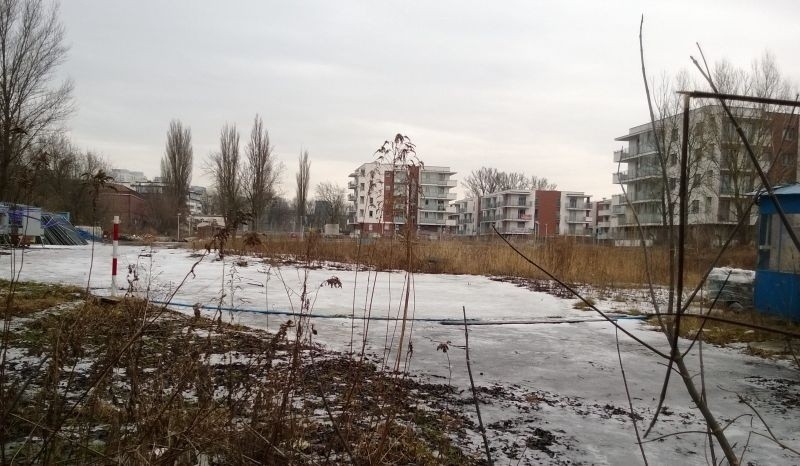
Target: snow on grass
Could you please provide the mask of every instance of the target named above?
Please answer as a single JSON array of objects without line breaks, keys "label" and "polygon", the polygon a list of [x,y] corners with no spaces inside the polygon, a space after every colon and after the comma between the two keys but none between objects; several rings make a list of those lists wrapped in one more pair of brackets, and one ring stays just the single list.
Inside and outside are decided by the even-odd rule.
[{"label": "snow on grass", "polygon": [[[619,367],[614,328],[606,322],[521,324],[470,327],[471,359],[491,443],[500,462],[545,463],[640,464]],[[240,257],[227,257],[222,262],[205,256],[172,301],[255,311],[299,311],[303,282],[307,283],[313,314],[328,317],[311,319],[317,332],[313,339],[337,351],[360,350],[366,322],[334,316],[396,317],[401,310],[403,272],[356,271],[351,267],[304,269],[293,266],[273,266],[250,257],[245,268],[233,265]],[[464,305],[469,319],[499,321],[585,319],[597,316],[572,307],[576,301],[481,276],[416,274],[412,284],[414,292],[410,310],[417,319],[459,320]],[[781,440],[796,448],[800,445],[796,420],[800,410],[798,371],[788,363],[766,360],[745,354],[739,349],[704,345],[705,379],[711,406],[723,424],[742,414],[752,414],[734,393],[741,393],[763,414]],[[457,408],[473,417],[463,350],[463,326],[419,320],[412,325],[413,356],[410,369],[413,376],[439,384],[447,381],[452,369],[452,382],[463,402]],[[169,297],[200,257],[185,249],[157,249],[122,246],[119,270],[126,271],[128,263],[136,266],[139,292],[157,300]],[[665,371],[660,358],[625,336],[620,336],[620,348],[640,424],[651,420]],[[86,247],[26,250],[21,279],[83,285],[88,277],[90,250]],[[682,431],[706,429],[677,376],[672,379],[664,411],[650,438]],[[644,444],[651,464],[706,464],[704,453],[705,436],[690,433]],[[594,297],[600,310],[649,312],[645,290],[604,290]],[[366,340],[368,359],[378,363],[396,358],[385,346],[398,336],[396,321],[372,320]],[[761,464],[784,464],[799,462],[791,454],[763,437],[752,436],[746,458]],[[255,328],[272,330],[293,317],[223,310],[222,320]],[[92,287],[96,293],[109,293],[111,247],[96,245]],[[757,418],[745,415],[727,429],[730,440],[741,448],[751,431],[767,433]],[[664,352],[669,348],[663,335],[636,321],[619,321],[623,327]],[[476,451],[481,447],[474,425],[466,441]],[[449,369],[446,356],[436,349],[439,343],[452,342]],[[321,284],[333,276],[339,277],[343,288],[330,288]],[[10,274],[10,256],[1,256],[0,265],[3,274]],[[193,314],[193,307],[175,307],[181,312]],[[697,371],[697,357],[688,360]]]}]

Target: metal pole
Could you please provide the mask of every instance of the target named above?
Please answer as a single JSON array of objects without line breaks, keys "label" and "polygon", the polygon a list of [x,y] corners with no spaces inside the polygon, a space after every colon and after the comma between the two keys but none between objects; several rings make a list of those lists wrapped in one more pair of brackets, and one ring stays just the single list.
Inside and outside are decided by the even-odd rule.
[{"label": "metal pole", "polygon": [[177,241],[180,242],[180,219],[181,215],[179,212],[177,215]]},{"label": "metal pole", "polygon": [[111,292],[112,296],[117,296],[117,273],[118,251],[119,225],[119,216],[114,216],[113,219],[112,248],[112,277]]}]

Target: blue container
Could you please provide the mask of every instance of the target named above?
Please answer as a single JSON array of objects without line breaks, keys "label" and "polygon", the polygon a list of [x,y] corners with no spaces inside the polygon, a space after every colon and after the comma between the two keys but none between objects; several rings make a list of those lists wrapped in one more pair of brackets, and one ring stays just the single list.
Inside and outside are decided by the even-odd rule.
[{"label": "blue container", "polygon": [[[762,192],[758,200],[759,212],[758,262],[754,290],[754,305],[757,310],[800,322],[800,253],[792,241],[777,212],[776,206],[772,199]],[[776,197],[787,216],[793,231],[800,237],[800,184],[792,184],[779,187],[774,189]]]}]

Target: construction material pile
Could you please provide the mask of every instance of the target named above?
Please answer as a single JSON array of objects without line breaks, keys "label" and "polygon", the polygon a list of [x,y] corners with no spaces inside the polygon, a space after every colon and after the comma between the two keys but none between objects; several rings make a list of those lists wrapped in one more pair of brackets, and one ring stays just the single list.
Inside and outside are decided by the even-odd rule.
[{"label": "construction material pile", "polygon": [[72,224],[63,216],[59,214],[42,212],[41,218],[43,233],[41,238],[42,244],[49,245],[85,245],[89,243],[82,237]]}]

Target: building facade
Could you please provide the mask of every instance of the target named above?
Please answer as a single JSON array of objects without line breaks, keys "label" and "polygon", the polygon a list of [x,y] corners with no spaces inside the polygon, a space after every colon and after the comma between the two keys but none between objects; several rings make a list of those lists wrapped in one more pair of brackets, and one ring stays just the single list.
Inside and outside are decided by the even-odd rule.
[{"label": "building facade", "polygon": [[400,233],[408,225],[417,235],[436,236],[446,234],[449,228],[456,226],[449,218],[448,206],[456,197],[452,190],[458,182],[450,178],[456,173],[447,167],[423,166],[397,167],[393,165],[372,162],[363,164],[350,174],[348,202],[351,206],[348,223],[356,233],[389,236]]},{"label": "building facade", "polygon": [[535,233],[534,204],[535,191],[527,190],[508,190],[480,196],[480,212],[478,230],[481,235],[494,234],[495,229],[500,233],[506,235],[531,235]]},{"label": "building facade", "polygon": [[[688,133],[687,222],[696,233],[711,235],[712,240],[721,241],[743,216],[747,225],[753,225],[756,217],[753,210],[748,214],[746,209],[750,202],[748,193],[753,192],[760,184],[757,172],[734,128],[718,105],[708,105],[690,110],[690,127]],[[618,224],[611,234],[616,240],[628,242],[640,238],[639,225],[647,241],[657,241],[664,238],[667,206],[664,200],[666,192],[677,202],[680,180],[680,164],[682,120],[678,114],[655,122],[656,132],[650,122],[630,128],[627,134],[615,139],[628,145],[614,152],[613,160],[618,168],[612,175],[613,183],[622,185],[630,205],[623,203],[625,214],[618,216]],[[798,178],[798,155],[797,120],[784,113],[765,112],[750,108],[733,108],[762,168],[773,183],[792,182]],[[676,225],[679,221],[676,208],[672,222]],[[662,167],[658,149],[663,154],[665,171]]]}]

